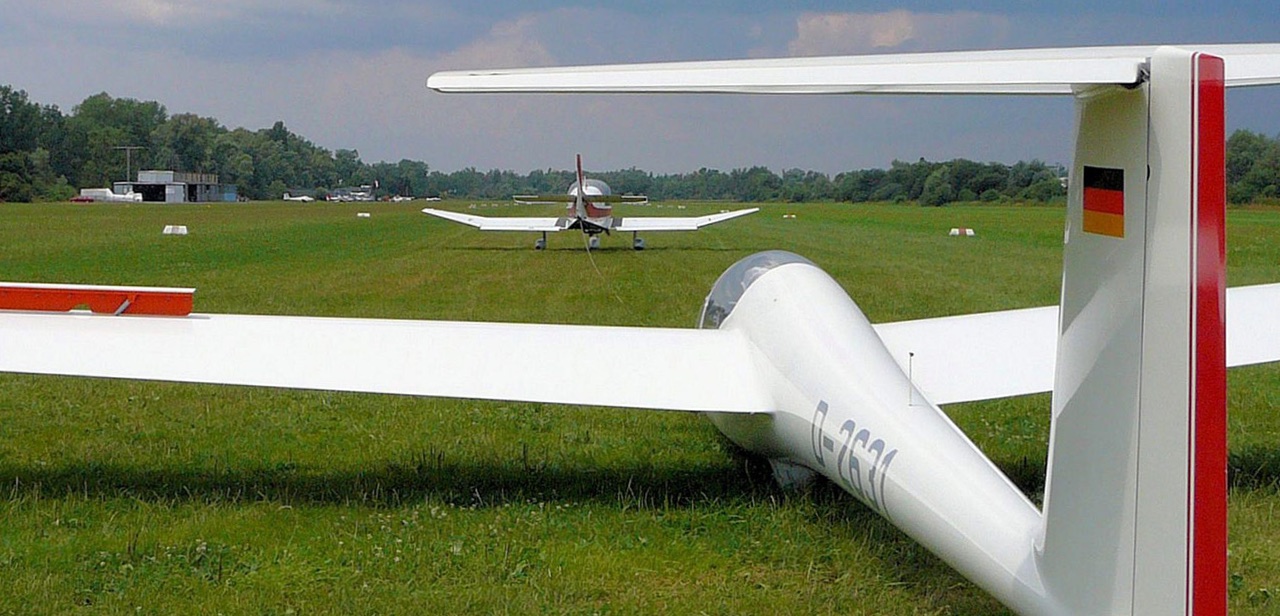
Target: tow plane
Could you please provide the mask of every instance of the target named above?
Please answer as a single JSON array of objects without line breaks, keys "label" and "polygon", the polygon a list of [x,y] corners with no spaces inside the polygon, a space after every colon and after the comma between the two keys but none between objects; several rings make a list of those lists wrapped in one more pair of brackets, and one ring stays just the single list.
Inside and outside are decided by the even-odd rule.
[{"label": "tow plane", "polygon": [[689,231],[757,212],[759,208],[750,208],[698,217],[613,217],[613,203],[648,203],[647,197],[639,195],[615,195],[605,182],[585,177],[580,153],[576,158],[576,180],[563,195],[515,195],[514,200],[518,203],[567,203],[565,214],[558,218],[518,217],[485,217],[429,208],[423,209],[423,213],[468,225],[487,231],[526,231],[541,232],[541,238],[535,241],[535,250],[546,249],[547,233],[568,230],[579,230],[588,237],[588,249],[600,248],[599,235],[615,231],[632,233],[632,245],[635,250],[643,250],[647,244],[638,234],[643,231]]},{"label": "tow plane", "polygon": [[[448,72],[430,76],[429,87],[446,92],[531,92],[1068,95],[1077,103],[1077,132],[1066,214],[1061,302],[1059,306],[873,325],[831,277],[797,254],[765,251],[734,264],[712,285],[696,329],[191,314],[184,289],[0,285],[0,363],[3,371],[545,402],[704,413],[729,439],[770,461],[778,480],[794,485],[824,477],[881,515],[1016,613],[1055,616],[1074,614],[1225,614],[1227,606],[1226,367],[1280,360],[1280,284],[1225,289],[1225,89],[1280,84],[1280,44],[1080,48]],[[1053,395],[1045,503],[1037,508],[948,418],[938,405],[1047,391]],[[578,387],[563,381],[564,364],[612,351],[628,369],[612,373],[607,387]],[[84,303],[90,311],[61,312]]]}]

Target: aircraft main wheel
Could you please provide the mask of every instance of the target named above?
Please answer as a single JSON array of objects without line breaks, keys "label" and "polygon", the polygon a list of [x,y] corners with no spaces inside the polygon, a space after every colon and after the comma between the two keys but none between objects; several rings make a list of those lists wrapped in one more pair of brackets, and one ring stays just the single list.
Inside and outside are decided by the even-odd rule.
[{"label": "aircraft main wheel", "polygon": [[645,240],[641,238],[635,238],[633,242],[633,246],[634,250],[639,251],[645,249]]},{"label": "aircraft main wheel", "polygon": [[591,249],[598,249],[600,246],[600,240],[598,236],[591,236],[588,241],[588,247]]},{"label": "aircraft main wheel", "polygon": [[546,246],[546,239],[538,239],[535,243],[534,250],[544,250]]}]

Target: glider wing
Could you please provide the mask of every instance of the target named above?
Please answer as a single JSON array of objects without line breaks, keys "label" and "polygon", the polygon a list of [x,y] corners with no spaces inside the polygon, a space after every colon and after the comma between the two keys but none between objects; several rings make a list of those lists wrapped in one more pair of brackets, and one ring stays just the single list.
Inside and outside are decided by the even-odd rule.
[{"label": "glider wing", "polygon": [[[751,413],[772,411],[773,404],[756,377],[747,341],[735,332],[710,330],[242,315],[116,316],[78,312],[0,312],[0,372],[10,372],[243,385],[675,410]],[[582,387],[564,367],[586,356],[626,367],[612,372],[605,387]]]},{"label": "glider wing", "polygon": [[[910,375],[915,386],[934,403],[945,404],[1047,392],[1053,389],[1059,315],[1058,306],[1046,307],[898,322],[875,325],[875,329],[903,370]],[[1227,295],[1227,365],[1231,367],[1280,361],[1280,312],[1274,308],[1280,304],[1280,283],[1228,289]]]}]

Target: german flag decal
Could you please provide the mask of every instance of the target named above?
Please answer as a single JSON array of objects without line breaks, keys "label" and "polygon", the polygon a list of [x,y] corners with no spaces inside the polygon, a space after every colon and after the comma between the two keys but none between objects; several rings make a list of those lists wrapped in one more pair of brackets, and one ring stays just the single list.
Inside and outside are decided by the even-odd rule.
[{"label": "german flag decal", "polygon": [[1083,171],[1084,178],[1083,207],[1084,212],[1083,227],[1086,232],[1120,238],[1124,238],[1124,169],[1119,169],[1084,166]]}]

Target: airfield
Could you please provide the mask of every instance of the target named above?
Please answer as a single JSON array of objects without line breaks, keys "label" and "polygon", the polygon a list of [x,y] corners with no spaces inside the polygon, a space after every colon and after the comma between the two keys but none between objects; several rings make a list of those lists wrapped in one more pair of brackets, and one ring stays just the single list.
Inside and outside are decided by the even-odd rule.
[{"label": "airfield", "polygon": [[[1004,614],[1004,608],[878,516],[832,485],[792,494],[776,488],[765,463],[742,456],[702,417],[679,413],[2,374],[0,380],[0,589],[0,613],[62,613],[89,606],[130,613],[463,613]],[[695,233],[650,233],[645,252],[632,251],[629,233],[603,238],[601,249],[588,252],[581,234],[557,233],[537,252],[532,233],[484,233],[425,216],[422,204],[280,203],[234,205],[0,204],[0,280],[196,287],[196,312],[214,312],[693,327],[707,292],[723,270],[744,256],[771,248],[797,252],[830,272],[875,322],[1054,304],[1059,297],[1063,207],[766,204],[758,214]],[[1280,365],[1230,370],[1230,604],[1232,614],[1271,614],[1280,609]],[[953,419],[1011,478],[1040,501],[1049,423],[1049,395],[947,407]],[[1280,209],[1257,207],[1228,211],[1228,281],[1231,286],[1280,281]],[[609,375],[628,367],[589,356],[563,368],[567,387],[608,387]],[[446,201],[431,206],[491,215],[556,215],[560,208]],[[704,215],[738,205],[693,203],[682,209],[618,205],[618,215]],[[188,236],[162,236],[165,225],[186,225]],[[975,237],[949,237],[960,226],[975,229]]]}]

